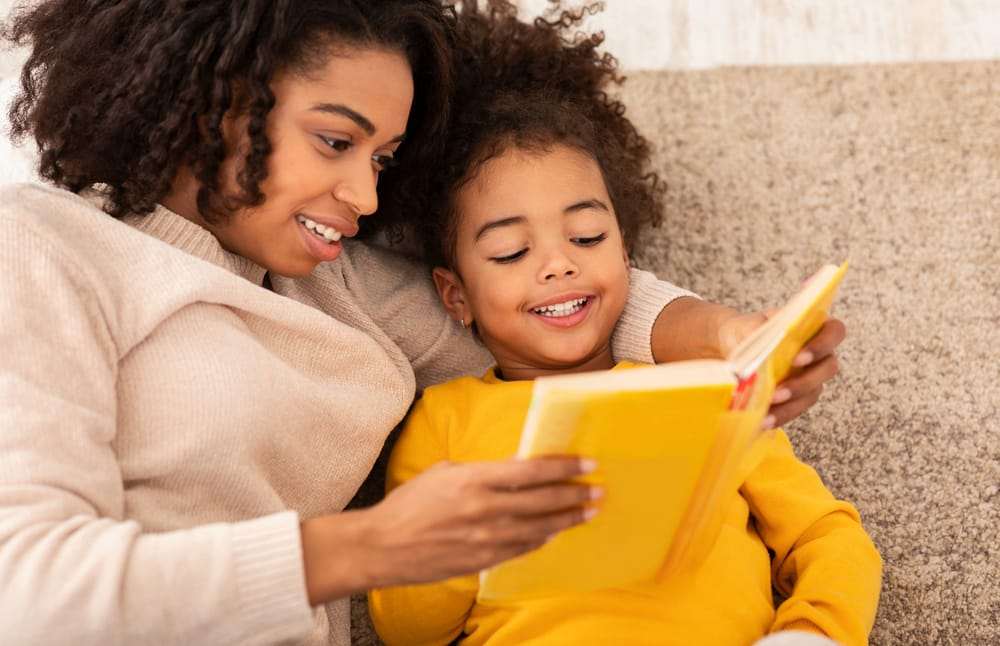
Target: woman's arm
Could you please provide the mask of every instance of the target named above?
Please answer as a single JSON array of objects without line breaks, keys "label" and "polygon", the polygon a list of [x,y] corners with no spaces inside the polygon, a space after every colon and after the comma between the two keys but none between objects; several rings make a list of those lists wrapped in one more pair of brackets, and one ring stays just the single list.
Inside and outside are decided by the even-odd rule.
[{"label": "woman's arm", "polygon": [[857,510],[848,503],[837,499],[827,490],[814,470],[796,459],[787,437],[779,430],[769,440],[768,452],[761,463],[747,479],[741,490],[750,507],[758,533],[774,555],[772,562],[772,579],[776,589],[787,598],[778,608],[770,631],[801,630],[823,634],[846,646],[864,645],[874,622],[881,585],[882,562],[878,552],[862,526]]},{"label": "woman's arm", "polygon": [[[414,369],[418,390],[463,375],[481,375],[494,361],[486,350],[471,333],[449,318],[441,305],[427,266],[412,258],[369,244],[355,242],[337,265],[320,265],[311,277],[298,280],[276,279],[275,283],[280,292],[334,314],[347,296],[359,302],[382,329],[406,355]],[[626,308],[615,330],[612,345],[616,358],[649,363],[724,356],[736,343],[765,320],[764,314],[743,315],[728,307],[698,300],[692,293],[658,279],[649,272],[633,269],[630,274],[630,292]],[[834,350],[844,337],[844,327],[832,318],[807,347],[814,356],[795,378],[782,383],[788,390],[788,398],[775,403],[771,411],[771,425],[779,425],[795,417],[816,402],[824,384],[838,372]]]},{"label": "woman's arm", "polygon": [[[734,309],[692,298],[679,298],[666,305],[658,315],[652,329],[652,352],[657,362],[663,362],[696,358],[721,358],[726,356],[748,335],[767,320],[766,313],[742,314]],[[777,387],[770,411],[764,423],[765,428],[780,426],[800,415],[817,402],[826,382],[834,378],[840,370],[835,351],[846,335],[846,328],[839,319],[829,318],[821,329],[796,358],[793,373]]]},{"label": "woman's arm", "polygon": [[[450,643],[463,633],[465,622],[474,605],[478,588],[478,576],[474,573],[428,584],[389,587],[372,590],[368,595],[369,611],[377,632],[387,645],[416,643],[428,645]],[[386,490],[390,492],[441,462],[449,460],[449,443],[446,430],[433,421],[435,416],[428,409],[434,402],[432,391],[414,407],[392,452],[387,468]]]},{"label": "woman's arm", "polygon": [[303,639],[313,627],[313,613],[306,601],[296,514],[284,513],[240,523],[206,525],[179,531],[146,534],[138,522],[128,520],[124,487],[115,449],[118,351],[95,286],[87,281],[88,274],[44,237],[0,211],[0,466],[0,635],[11,644],[71,644],[75,646],[141,643],[176,644],[267,644]]},{"label": "woman's arm", "polygon": [[[346,249],[339,265],[320,265],[311,277],[296,280],[274,279],[279,292],[335,314],[346,295],[360,303],[376,323],[403,351],[413,367],[419,389],[465,375],[479,376],[495,362],[489,353],[470,332],[451,319],[443,308],[426,265],[405,255],[370,244],[356,243]],[[647,272],[632,269],[629,302],[613,338],[613,349],[618,357],[647,363],[653,360],[650,342],[654,322],[667,304],[692,293],[655,278]]]}]

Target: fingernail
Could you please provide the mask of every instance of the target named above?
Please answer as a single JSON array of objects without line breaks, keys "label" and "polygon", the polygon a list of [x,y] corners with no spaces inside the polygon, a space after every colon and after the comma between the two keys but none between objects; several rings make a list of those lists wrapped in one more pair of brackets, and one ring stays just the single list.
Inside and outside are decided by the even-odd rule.
[{"label": "fingernail", "polygon": [[768,415],[763,421],[761,426],[762,430],[769,430],[775,427],[776,420],[773,415]]},{"label": "fingernail", "polygon": [[558,533],[554,533],[550,535],[545,539],[546,543],[551,541],[559,535]]},{"label": "fingernail", "polygon": [[777,404],[783,403],[791,399],[791,391],[787,388],[779,388],[774,394],[772,398],[772,403]]},{"label": "fingernail", "polygon": [[597,500],[603,497],[604,493],[603,489],[601,487],[593,486],[589,488],[589,498],[592,500]]},{"label": "fingernail", "polygon": [[590,521],[592,519],[597,515],[598,511],[597,507],[589,507],[584,510],[583,515],[584,522]]},{"label": "fingernail", "polygon": [[796,356],[793,362],[793,367],[803,367],[813,362],[814,356],[812,352],[808,351],[803,351]]},{"label": "fingernail", "polygon": [[585,458],[580,460],[580,469],[583,474],[587,474],[592,472],[597,469],[597,462],[592,459],[587,459]]}]

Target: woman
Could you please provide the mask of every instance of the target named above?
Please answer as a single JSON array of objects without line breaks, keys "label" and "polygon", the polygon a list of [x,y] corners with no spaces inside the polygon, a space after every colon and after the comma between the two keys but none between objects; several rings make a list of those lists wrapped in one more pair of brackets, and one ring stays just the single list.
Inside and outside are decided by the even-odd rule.
[{"label": "woman", "polygon": [[[367,474],[389,430],[403,418],[417,387],[482,368],[489,357],[439,311],[425,269],[401,257],[346,237],[385,230],[420,211],[420,186],[407,184],[406,168],[433,163],[436,147],[444,143],[453,16],[435,0],[103,1],[51,0],[18,14],[8,26],[7,38],[33,47],[12,112],[13,133],[35,138],[41,152],[40,172],[55,188],[13,187],[0,196],[0,337],[5,354],[0,367],[0,632],[16,643],[348,643],[348,594],[377,586],[428,581],[471,572],[525,551],[581,520],[586,491],[565,482],[589,467],[573,459],[437,467],[368,510],[340,513]],[[642,361],[719,352],[760,321],[698,300],[636,271],[628,311],[615,339],[618,355]],[[832,351],[844,334],[835,321],[811,344],[812,365],[788,389],[788,401],[773,411],[777,424],[809,406],[837,367]]]}]

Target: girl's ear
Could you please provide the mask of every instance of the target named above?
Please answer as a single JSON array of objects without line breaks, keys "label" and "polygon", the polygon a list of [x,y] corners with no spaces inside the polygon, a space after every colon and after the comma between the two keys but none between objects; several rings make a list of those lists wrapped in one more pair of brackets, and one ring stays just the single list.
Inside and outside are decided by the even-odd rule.
[{"label": "girl's ear", "polygon": [[462,283],[460,277],[453,271],[440,267],[435,267],[432,273],[434,282],[438,293],[444,307],[454,320],[462,323],[464,327],[470,327],[473,321]]}]

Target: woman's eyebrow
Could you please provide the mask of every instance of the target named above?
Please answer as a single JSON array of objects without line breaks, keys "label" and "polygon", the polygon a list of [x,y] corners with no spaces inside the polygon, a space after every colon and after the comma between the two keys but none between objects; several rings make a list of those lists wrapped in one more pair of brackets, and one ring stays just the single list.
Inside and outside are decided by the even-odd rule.
[{"label": "woman's eyebrow", "polygon": [[[318,103],[309,110],[339,115],[346,117],[350,119],[366,132],[369,136],[373,136],[377,131],[376,127],[368,118],[356,111],[342,104]],[[395,143],[403,141],[405,137],[405,134],[400,134],[387,143]]]},{"label": "woman's eyebrow", "polygon": [[335,114],[349,118],[361,128],[370,136],[375,134],[377,130],[373,123],[363,115],[352,109],[342,104],[320,103],[310,108],[311,111],[326,112],[326,113]]}]

